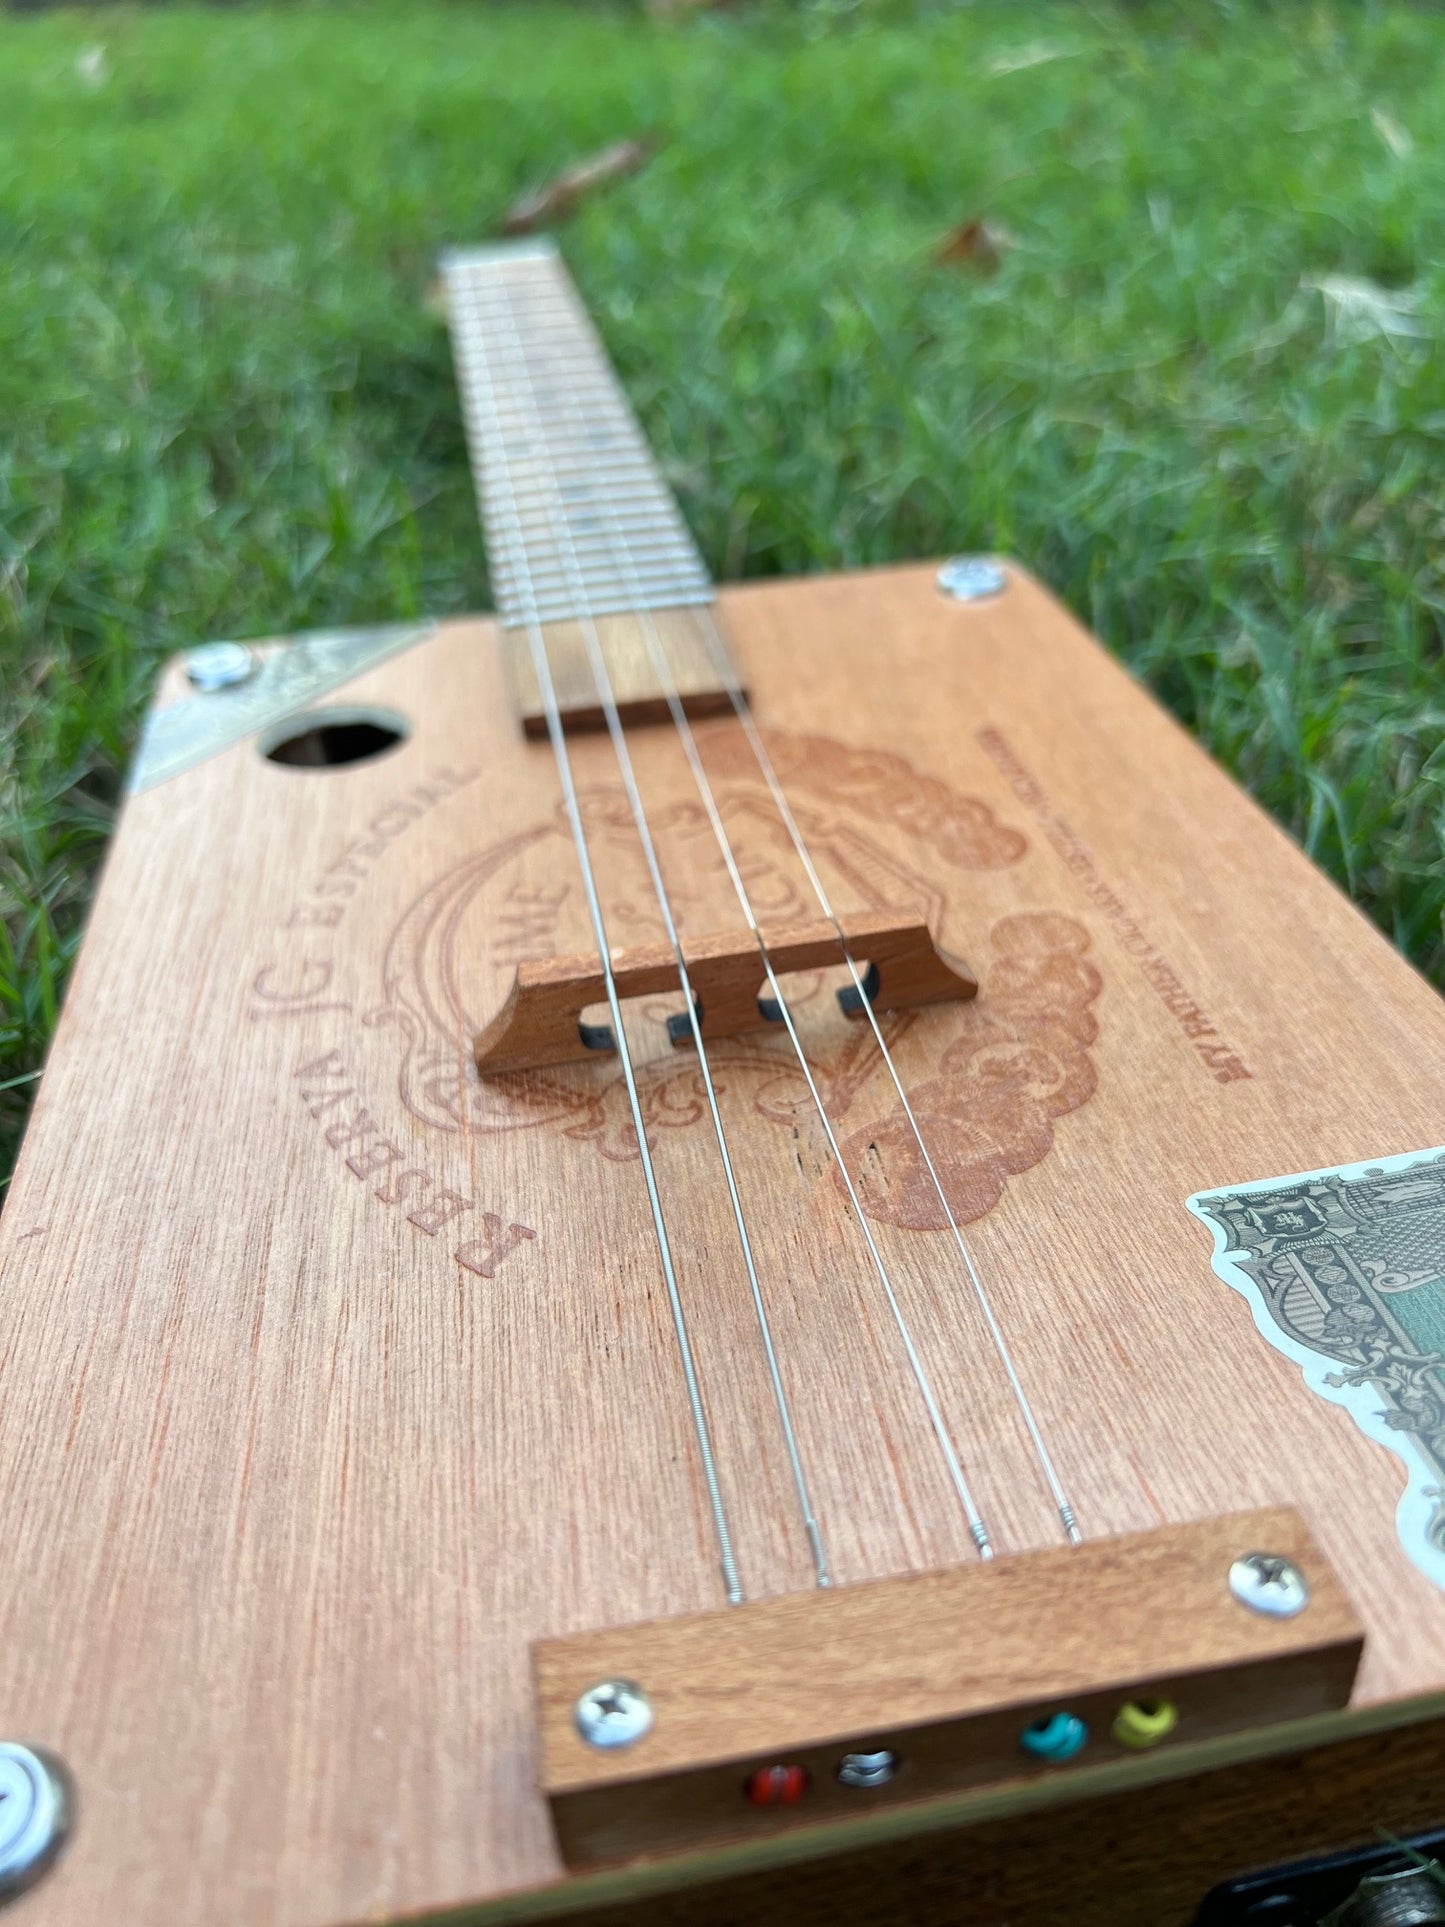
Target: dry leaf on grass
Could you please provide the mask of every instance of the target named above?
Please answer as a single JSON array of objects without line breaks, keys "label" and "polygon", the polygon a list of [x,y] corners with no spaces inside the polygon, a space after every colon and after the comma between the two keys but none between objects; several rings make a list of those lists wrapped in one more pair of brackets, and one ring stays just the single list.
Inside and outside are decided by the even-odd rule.
[{"label": "dry leaf on grass", "polygon": [[640,167],[652,155],[653,143],[642,140],[619,141],[559,174],[539,188],[523,196],[504,217],[500,231],[505,235],[523,235],[568,217],[584,196]]},{"label": "dry leaf on grass", "polygon": [[988,63],[987,71],[991,76],[998,77],[1025,70],[1060,59],[1074,57],[1083,51],[1080,47],[1037,42],[996,54]]},{"label": "dry leaf on grass", "polygon": [[75,70],[80,79],[87,85],[93,88],[103,86],[109,77],[107,50],[104,45],[94,44],[82,48],[75,61]]},{"label": "dry leaf on grass", "polygon": [[1363,277],[1333,275],[1302,280],[1301,287],[1320,292],[1325,304],[1328,335],[1332,340],[1359,341],[1376,336],[1391,340],[1417,338],[1430,332],[1417,313],[1420,297],[1414,288],[1390,289]]},{"label": "dry leaf on grass", "polygon": [[980,274],[990,274],[996,270],[1005,251],[1011,243],[1011,237],[1003,227],[984,218],[975,218],[954,229],[937,248],[933,257],[936,264],[968,268]]},{"label": "dry leaf on grass", "polygon": [[1382,142],[1395,158],[1402,161],[1409,158],[1413,151],[1414,141],[1408,130],[1380,107],[1372,106],[1370,116],[1373,127]]}]

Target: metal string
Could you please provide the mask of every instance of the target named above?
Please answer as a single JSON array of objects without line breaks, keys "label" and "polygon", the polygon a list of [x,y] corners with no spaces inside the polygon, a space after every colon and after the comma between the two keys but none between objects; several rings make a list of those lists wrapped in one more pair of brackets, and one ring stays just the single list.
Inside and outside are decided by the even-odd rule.
[{"label": "metal string", "polygon": [[[994,1557],[991,1537],[967,1481],[927,1373],[847,1167],[747,893],[698,752],[691,727],[659,646],[653,656],[670,711],[734,890],[759,952],[772,998],[777,1005],[860,1230],[898,1330],[913,1375],[974,1542],[983,1560]],[[651,647],[657,644],[650,614],[644,610],[640,615]]]},{"label": "metal string", "polygon": [[[644,605],[637,610],[657,674],[735,892],[758,948],[771,994],[778,1007],[903,1344],[912,1371],[975,1544],[984,1559],[994,1556],[990,1535],[969,1486],[919,1352],[839,1146],[740,875],[673,678],[661,650],[651,612]],[[677,960],[693,1032],[711,1094],[712,1082],[693,1005],[682,948],[677,938],[653,844],[632,773],[632,766],[606,667],[585,599],[582,625],[597,688]],[[774,1355],[740,1212],[738,1218],[771,1366]],[[732,1189],[731,1167],[714,1105],[719,1144]],[[624,576],[632,570],[631,558],[624,543],[617,546]],[[610,503],[604,491],[599,502],[603,515],[611,519]],[[792,1428],[784,1415],[785,1430],[792,1450]],[[801,1480],[801,1470],[794,1456],[795,1476]]]},{"label": "metal string", "polygon": [[704,1081],[714,1132],[725,1176],[777,1410],[819,1587],[831,1586],[831,1577],[818,1523],[815,1516],[740,1199],[697,1012],[697,1004],[637,784],[613,690],[593,622],[589,614],[583,621],[583,633],[606,720],[669,940],[675,956],[690,1027]]},{"label": "metal string", "polygon": [[[1082,1539],[1076,1516],[1056,1469],[1002,1329],[950,1203],[891,1054],[841,924],[808,851],[769,754],[753,720],[710,609],[703,612],[710,628],[709,652],[822,911],[835,928],[855,988],[940,1203],[1009,1384],[1068,1542],[1077,1545]],[[706,804],[712,788],[696,753],[688,756]],[[667,674],[667,666],[660,649],[652,650],[656,673]],[[679,725],[691,740],[692,731],[684,715]],[[715,833],[722,837],[714,809]]]},{"label": "metal string", "polygon": [[[518,559],[516,582],[526,611],[525,626],[549,736],[558,770],[603,975],[606,995],[644,1175],[661,1265],[666,1285],[719,1553],[726,1595],[731,1604],[745,1600],[718,1476],[710,1431],[649,1148],[611,960],[611,953],[548,658],[545,636],[537,616],[524,543],[504,489],[498,492],[514,527],[504,532]],[[488,357],[481,357],[495,416],[501,418]],[[509,468],[510,458],[499,436],[500,461]]]},{"label": "metal string", "polygon": [[[601,552],[611,565],[606,599],[614,597],[617,588],[625,587],[632,592],[625,597],[630,612],[641,614],[654,667],[669,692],[668,703],[737,895],[758,946],[775,1000],[789,1033],[789,1036],[848,1193],[850,1201],[900,1329],[909,1358],[982,1556],[991,1556],[986,1532],[974,1506],[884,1265],[861,1208],[861,1203],[845,1165],[785,999],[783,998],[740,874],[738,873],[708,778],[671,676],[670,668],[661,650],[653,623],[646,613],[648,604],[661,598],[644,588],[643,577],[647,572],[647,558],[638,564],[630,554],[631,545],[612,509],[609,494],[604,494],[601,504],[614,524],[614,535],[623,535],[617,546],[609,556],[603,543]],[[865,1012],[925,1164],[942,1204],[977,1300],[982,1311],[1056,1505],[1061,1522],[1071,1542],[1078,1543],[1080,1536],[1069,1502],[1059,1481],[995,1314],[965,1242],[900,1079],[844,932],[807,850],[765,746],[752,722],[744,697],[714,628],[716,647],[709,652],[721,658],[717,665],[735,713],[746,732],[754,755],[800,860],[826,917],[833,923],[861,1006]],[[775,1394],[781,1394],[780,1380],[697,1021],[686,967],[633,773],[614,696],[610,703],[611,714],[606,719],[678,963],[679,971],[695,1041],[698,1045],[720,1150],[728,1180],[775,1387]],[[529,500],[540,492],[552,495],[556,507],[561,510],[562,533],[568,538],[569,566],[566,572],[583,591],[583,602],[587,602],[583,626],[589,631],[587,641],[595,681],[605,714],[609,708],[607,698],[612,694],[608,676],[592,619],[593,611],[584,590],[583,571],[566,515],[555,474],[548,470],[541,492],[537,486],[535,458],[531,458],[527,474]],[[527,371],[527,356],[520,343],[510,302],[503,297],[518,352],[511,365],[520,369],[530,391],[533,387]],[[540,618],[535,595],[529,595],[528,631],[534,659],[539,641],[545,656],[545,638],[533,632]],[[587,321],[564,280],[560,291],[565,305],[575,310],[571,318],[587,331]],[[568,410],[574,422],[581,426],[584,441],[596,441],[597,424],[579,419],[575,401]],[[784,1402],[779,1406],[791,1453],[796,1453]],[[509,536],[515,532],[518,542],[525,544],[526,536],[514,511]],[[812,1516],[805,1496],[805,1486],[800,1483],[800,1499],[802,1500],[805,1520]],[[540,503],[531,503],[529,514],[533,521],[545,511]],[[548,716],[549,734],[553,735],[554,751],[560,734],[560,714],[556,733]],[[617,566],[620,559],[627,584],[617,583]],[[794,1455],[795,1481],[801,1481],[801,1467]],[[629,1063],[627,1065],[630,1097],[635,1101]],[[600,461],[606,455],[595,448],[587,451]],[[555,330],[552,320],[541,330],[544,335]],[[679,596],[677,600],[703,600],[690,595]],[[605,441],[611,423],[602,424]],[[821,1551],[815,1540],[814,1543],[815,1561]],[[554,562],[548,580],[558,574]],[[595,494],[590,474],[588,494]],[[655,1184],[648,1185],[655,1204]],[[586,551],[590,554],[598,546],[594,541]],[[523,567],[529,576],[524,548]],[[551,405],[552,416],[558,413],[556,404]],[[487,375],[495,397],[490,370]],[[656,1206],[655,1217],[660,1218],[660,1206]],[[534,409],[539,405],[533,390]],[[555,690],[552,693],[552,706],[555,709]],[[664,1254],[664,1266],[667,1268],[668,1254]],[[613,1004],[614,1022],[617,1022],[615,1004]],[[705,1448],[705,1463],[711,1452]],[[559,587],[554,581],[554,597]],[[598,363],[605,374],[605,364]]]},{"label": "metal string", "polygon": [[[667,889],[664,882],[611,681],[567,520],[561,515],[557,523],[580,604],[579,619],[595,685],[667,935],[674,954],[692,1036],[704,1082],[710,1114],[753,1301],[754,1309],[803,1523],[814,1564],[815,1584],[825,1588],[831,1585],[831,1575],[814,1510],[744,1216],[708,1056],[700,1028],[695,997]],[[537,402],[527,358],[519,356],[518,365],[530,401]],[[504,311],[516,345],[521,346],[510,303]],[[625,548],[620,549],[629,570],[632,562]]]}]

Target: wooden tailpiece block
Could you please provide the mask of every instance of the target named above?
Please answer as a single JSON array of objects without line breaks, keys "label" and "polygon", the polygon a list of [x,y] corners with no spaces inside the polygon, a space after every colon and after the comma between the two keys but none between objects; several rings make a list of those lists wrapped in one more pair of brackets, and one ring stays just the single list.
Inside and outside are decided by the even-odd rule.
[{"label": "wooden tailpiece block", "polygon": [[[610,1027],[583,1025],[582,1011],[605,1000],[605,983],[599,959],[592,953],[520,964],[503,1009],[475,1035],[474,1054],[480,1072],[494,1074],[583,1059],[616,1048]],[[975,997],[978,983],[964,965],[940,949],[922,918],[887,913],[843,918],[845,940],[874,1008],[891,1009]],[[756,938],[748,930],[682,942],[704,1040],[764,1028],[783,1021],[764,991],[766,980]],[[778,974],[846,963],[844,944],[831,920],[763,931],[768,956]],[[613,950],[611,966],[620,998],[679,991],[678,964],[670,943]],[[862,1018],[864,1007],[855,985],[838,991],[840,1006],[847,1017]],[[684,1014],[668,1021],[674,1046],[691,1046],[693,1031]]]},{"label": "wooden tailpiece block", "polygon": [[[1122,1708],[1144,1706],[1165,1748],[1322,1714],[1347,1705],[1363,1644],[1360,1620],[1296,1512],[1276,1508],[841,1589],[787,1595],[736,1608],[539,1642],[532,1649],[541,1728],[542,1776],[565,1858],[587,1866],[857,1817],[875,1808],[1131,1758],[1148,1779],[1148,1754],[1115,1735]],[[575,1720],[578,1697],[603,1681],[630,1681],[647,1696],[653,1725],[632,1746],[600,1751],[582,1740]],[[1309,1588],[1308,1604],[1294,1617],[1269,1617],[1238,1602],[1229,1586],[1231,1564],[1252,1551],[1284,1557],[1300,1570]],[[1024,1731],[1064,1714],[1082,1723],[1088,1737],[1071,1758],[1049,1761],[1026,1750]],[[876,1787],[849,1785],[838,1776],[846,1754],[896,1754],[896,1774]],[[758,1805],[749,1790],[795,1797]]]},{"label": "wooden tailpiece block", "polygon": [[[732,698],[718,661],[724,646],[715,632],[709,637],[710,612],[705,608],[684,607],[596,616],[593,624],[624,725],[669,722],[668,688],[675,690],[688,717],[699,718],[731,712]],[[581,622],[565,620],[546,622],[540,628],[561,720],[567,731],[600,729],[605,721]],[[546,722],[527,630],[513,628],[502,635],[504,658],[516,708],[527,736],[545,738]],[[667,665],[668,681],[658,676],[655,649]]]}]

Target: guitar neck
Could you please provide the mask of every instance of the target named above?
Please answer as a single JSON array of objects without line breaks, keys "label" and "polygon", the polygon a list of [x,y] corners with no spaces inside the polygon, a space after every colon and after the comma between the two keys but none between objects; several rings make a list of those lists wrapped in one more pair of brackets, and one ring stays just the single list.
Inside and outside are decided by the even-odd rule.
[{"label": "guitar neck", "polygon": [[[714,593],[708,572],[552,244],[530,242],[450,254],[442,266],[464,418],[516,709],[529,735],[545,729],[545,709],[534,665],[534,649],[544,647],[564,727],[595,727],[603,717],[583,637],[589,628],[602,646],[624,722],[666,718],[669,682],[691,715],[726,709],[737,682],[710,616]],[[671,677],[658,673],[658,649]]]}]

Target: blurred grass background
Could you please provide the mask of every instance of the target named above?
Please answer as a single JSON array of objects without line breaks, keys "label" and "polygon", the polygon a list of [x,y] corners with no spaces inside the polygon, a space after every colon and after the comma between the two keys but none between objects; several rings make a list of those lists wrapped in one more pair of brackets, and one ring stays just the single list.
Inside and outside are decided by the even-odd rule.
[{"label": "blurred grass background", "polygon": [[[1445,692],[1441,684],[1445,21],[1431,5],[1070,0],[765,5],[661,21],[627,8],[376,3],[325,7],[74,11],[0,19],[0,1161],[17,1142],[148,691],[164,655],[193,641],[482,607],[489,599],[444,331],[424,299],[438,249],[487,237],[519,192],[610,141],[650,131],[663,143],[646,169],[587,203],[563,247],[716,574],[792,572],[967,549],[1008,549],[1039,571],[1436,980],[1445,982]],[[974,218],[1005,232],[996,272],[936,261],[939,243]]]}]

